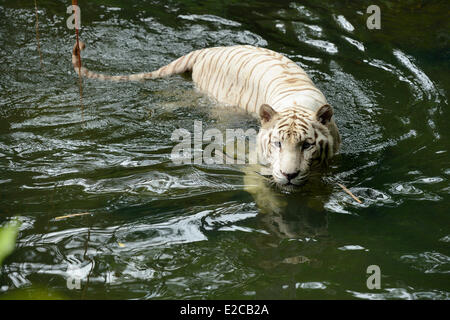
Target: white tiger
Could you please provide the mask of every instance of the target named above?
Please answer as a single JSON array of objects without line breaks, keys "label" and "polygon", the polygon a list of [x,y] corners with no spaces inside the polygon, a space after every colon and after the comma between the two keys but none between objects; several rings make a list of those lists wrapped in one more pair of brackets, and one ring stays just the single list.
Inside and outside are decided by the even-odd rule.
[{"label": "white tiger", "polygon": [[[121,81],[153,79],[191,71],[193,80],[198,88],[222,103],[241,107],[249,112],[258,114],[261,120],[261,127],[257,139],[259,162],[271,168],[273,180],[278,186],[290,188],[304,184],[307,180],[312,167],[327,162],[338,150],[341,140],[333,115],[333,110],[322,93],[313,83],[302,68],[286,57],[272,50],[245,45],[206,48],[190,52],[156,71],[131,75],[112,76],[95,73],[79,65],[77,44],[72,52],[72,61],[75,71],[83,77],[105,80]],[[80,49],[84,50],[84,44],[80,42]]]}]

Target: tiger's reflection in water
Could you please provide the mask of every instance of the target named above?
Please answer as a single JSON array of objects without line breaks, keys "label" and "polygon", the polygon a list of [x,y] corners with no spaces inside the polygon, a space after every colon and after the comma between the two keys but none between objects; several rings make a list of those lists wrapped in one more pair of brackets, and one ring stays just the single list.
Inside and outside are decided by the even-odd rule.
[{"label": "tiger's reflection in water", "polygon": [[286,192],[282,190],[277,190],[269,181],[270,178],[261,175],[261,166],[257,165],[250,165],[243,168],[245,190],[251,194],[261,214],[261,220],[264,225],[264,229],[282,239],[290,238],[294,239],[303,238],[315,238],[327,235],[328,222],[326,213],[324,209],[324,204],[332,191],[332,187],[321,180],[319,174],[311,176],[310,180],[307,185],[294,192]]}]

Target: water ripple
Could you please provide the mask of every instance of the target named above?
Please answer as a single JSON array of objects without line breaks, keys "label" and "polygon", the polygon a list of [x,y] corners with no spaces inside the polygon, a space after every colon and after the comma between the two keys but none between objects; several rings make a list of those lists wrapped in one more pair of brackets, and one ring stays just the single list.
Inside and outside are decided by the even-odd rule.
[{"label": "water ripple", "polygon": [[[82,63],[96,71],[114,74],[152,71],[193,50],[214,46],[249,44],[269,48],[284,54],[305,69],[333,106],[343,142],[340,153],[320,175],[297,193],[283,194],[261,183],[255,193],[246,192],[244,167],[231,165],[176,165],[171,160],[171,133],[178,128],[192,130],[194,120],[202,120],[205,128],[259,128],[259,121],[234,109],[217,108],[216,102],[196,91],[188,75],[138,83],[111,83],[85,79],[83,83],[83,109],[80,105],[77,77],[69,61],[74,31],[66,29],[66,4],[59,0],[57,7],[38,2],[44,68],[40,69],[34,34],[35,13],[31,3],[2,2],[0,13],[1,72],[0,85],[0,226],[16,217],[21,223],[15,252],[5,259],[0,271],[1,295],[18,288],[31,289],[42,284],[68,298],[158,299],[254,299],[345,298],[376,299],[448,299],[448,207],[450,167],[448,161],[448,103],[445,93],[448,85],[442,43],[429,36],[437,31],[424,28],[423,34],[411,36],[404,24],[419,11],[400,4],[383,9],[383,33],[365,28],[363,8],[350,2],[344,8],[331,1],[281,4],[275,1],[228,2],[210,1],[201,6],[191,1],[133,1],[131,5],[89,5],[89,13],[83,16],[82,40],[87,44]],[[363,277],[349,277],[349,273],[363,275],[369,263],[382,266],[382,290],[366,291]],[[436,4],[428,4],[419,10],[433,13],[429,18],[419,15],[429,26],[445,16]],[[82,292],[66,288],[70,278],[81,279]],[[335,184],[342,183],[362,201],[361,205]]]}]

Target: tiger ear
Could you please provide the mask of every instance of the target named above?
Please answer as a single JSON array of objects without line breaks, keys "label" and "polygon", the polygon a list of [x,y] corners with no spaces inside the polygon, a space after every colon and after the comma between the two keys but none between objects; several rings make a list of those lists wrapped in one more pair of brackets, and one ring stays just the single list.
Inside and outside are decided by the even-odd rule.
[{"label": "tiger ear", "polygon": [[267,104],[263,104],[260,108],[259,113],[260,119],[261,117],[261,122],[264,124],[270,121],[277,113],[272,107]]},{"label": "tiger ear", "polygon": [[327,104],[325,104],[317,111],[316,116],[317,121],[318,121],[324,125],[328,124],[328,123],[333,115],[333,110],[331,106]]}]

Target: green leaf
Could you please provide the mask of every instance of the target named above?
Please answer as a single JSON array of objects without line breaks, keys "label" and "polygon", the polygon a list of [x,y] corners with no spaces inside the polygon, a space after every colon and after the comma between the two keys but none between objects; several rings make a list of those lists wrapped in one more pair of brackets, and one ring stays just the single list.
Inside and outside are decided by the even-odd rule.
[{"label": "green leaf", "polygon": [[1,228],[0,229],[0,265],[1,267],[3,261],[8,255],[12,253],[15,247],[16,239],[17,235],[20,225],[20,224],[17,220],[9,223],[5,226]]}]

